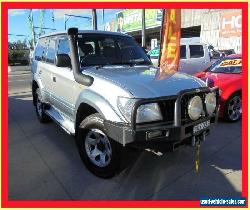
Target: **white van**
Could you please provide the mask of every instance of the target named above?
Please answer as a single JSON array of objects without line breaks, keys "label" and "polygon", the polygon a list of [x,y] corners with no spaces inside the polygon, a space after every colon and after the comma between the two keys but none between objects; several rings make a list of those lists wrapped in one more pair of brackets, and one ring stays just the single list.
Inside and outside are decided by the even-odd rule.
[{"label": "white van", "polygon": [[[179,71],[184,73],[191,74],[201,71],[208,67],[211,64],[211,60],[209,50],[209,46],[206,44],[200,42],[200,38],[183,38],[181,39],[180,60]],[[154,66],[158,66],[159,48],[159,47],[152,50],[148,53]]]}]

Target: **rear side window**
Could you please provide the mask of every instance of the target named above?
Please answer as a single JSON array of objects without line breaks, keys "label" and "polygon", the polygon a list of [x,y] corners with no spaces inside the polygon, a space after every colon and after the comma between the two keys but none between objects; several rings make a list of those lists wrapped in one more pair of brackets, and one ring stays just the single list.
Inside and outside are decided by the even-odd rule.
[{"label": "rear side window", "polygon": [[49,41],[47,52],[45,59],[45,61],[49,63],[54,64],[55,56],[55,46],[56,42],[55,38],[50,38]]},{"label": "rear side window", "polygon": [[46,48],[46,39],[44,38],[40,38],[35,51],[35,57],[34,55],[35,60],[40,61],[44,60],[44,56]]},{"label": "rear side window", "polygon": [[186,45],[182,45],[181,47],[180,45],[180,59],[186,59]]},{"label": "rear side window", "polygon": [[204,53],[203,46],[201,45],[189,45],[190,53],[190,58],[197,58],[204,57]]},{"label": "rear side window", "polygon": [[66,54],[70,56],[70,52],[69,43],[67,38],[63,38],[59,40],[58,48],[58,52],[56,53],[61,54]]}]

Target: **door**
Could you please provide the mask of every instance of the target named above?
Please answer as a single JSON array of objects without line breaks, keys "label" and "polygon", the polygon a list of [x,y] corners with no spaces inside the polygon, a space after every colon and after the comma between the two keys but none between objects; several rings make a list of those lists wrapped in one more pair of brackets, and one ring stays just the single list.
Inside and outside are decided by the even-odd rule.
[{"label": "door", "polygon": [[[54,66],[56,67],[52,69],[53,93],[51,96],[53,103],[55,107],[56,108],[68,117],[68,118],[73,119],[76,101],[80,93],[82,87],[83,86],[77,83],[76,83],[74,78],[72,69],[67,67],[60,67]],[[70,54],[70,52],[68,40],[66,37],[62,37],[57,40],[56,54]]]}]

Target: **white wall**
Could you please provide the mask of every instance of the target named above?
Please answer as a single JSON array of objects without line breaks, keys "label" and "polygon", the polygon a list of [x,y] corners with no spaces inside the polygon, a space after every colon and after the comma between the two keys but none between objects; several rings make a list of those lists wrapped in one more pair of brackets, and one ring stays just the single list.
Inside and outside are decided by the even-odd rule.
[{"label": "white wall", "polygon": [[234,9],[183,9],[182,12],[182,25],[181,23],[182,28],[197,26],[201,25],[201,42],[211,44],[217,49],[225,50],[226,49],[234,49],[236,53],[241,53],[242,37],[232,37],[228,38],[220,37],[220,28],[221,14],[225,13],[226,12],[241,11],[242,10]]}]

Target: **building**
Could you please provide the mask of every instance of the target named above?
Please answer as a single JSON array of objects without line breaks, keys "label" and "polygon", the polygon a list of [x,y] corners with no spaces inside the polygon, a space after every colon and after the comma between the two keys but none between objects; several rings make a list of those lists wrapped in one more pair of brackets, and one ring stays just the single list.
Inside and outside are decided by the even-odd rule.
[{"label": "building", "polygon": [[241,53],[242,47],[241,49],[242,39],[242,27],[241,23],[242,19],[242,13],[240,9],[200,9],[202,10],[194,9],[182,9],[182,22],[181,26],[183,31],[189,31],[192,36],[192,29],[196,35],[200,37],[200,41],[206,43],[213,45],[216,49],[221,50],[228,50],[233,49],[237,53]]},{"label": "building", "polygon": [[[213,45],[215,49],[222,50],[233,50],[237,53],[241,53],[242,33],[241,35],[242,26],[241,24],[242,14],[240,9],[182,9],[181,14],[181,34],[182,38],[195,37],[199,37],[201,42]],[[111,25],[114,27],[107,27],[109,30],[122,32],[123,33],[127,33],[133,36],[139,44],[141,41],[141,21],[142,9],[126,9],[116,14],[116,17],[112,20],[112,24],[107,23],[107,25]],[[146,9],[145,13],[146,31],[146,44],[148,48],[152,48],[159,44],[160,40],[160,36],[162,13],[162,9]]]}]

